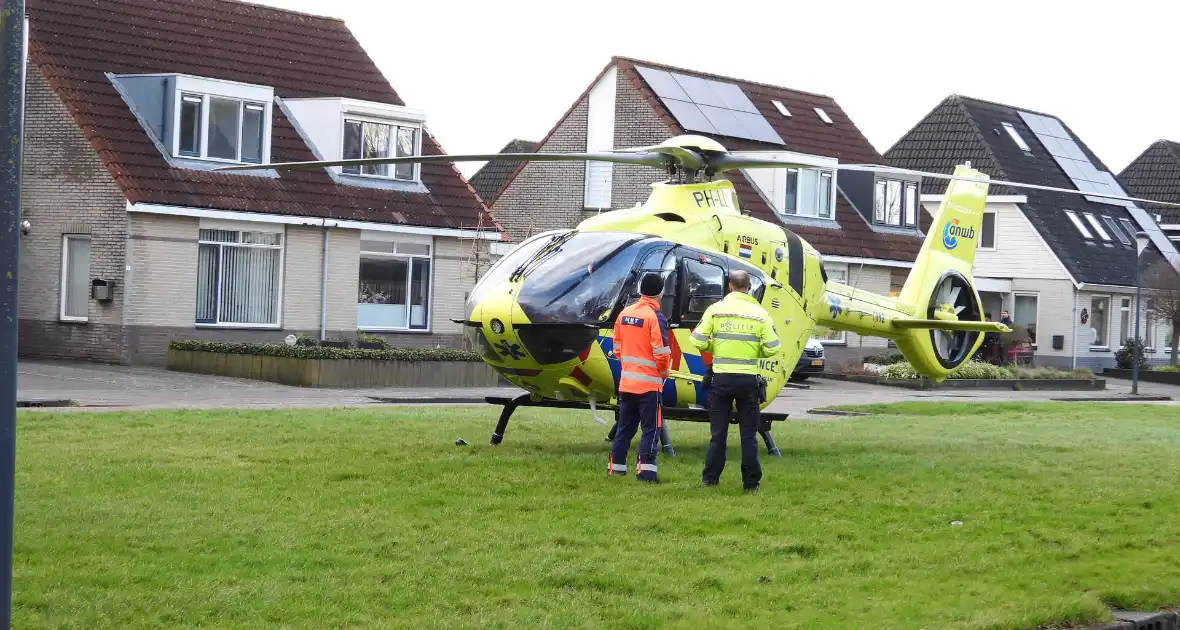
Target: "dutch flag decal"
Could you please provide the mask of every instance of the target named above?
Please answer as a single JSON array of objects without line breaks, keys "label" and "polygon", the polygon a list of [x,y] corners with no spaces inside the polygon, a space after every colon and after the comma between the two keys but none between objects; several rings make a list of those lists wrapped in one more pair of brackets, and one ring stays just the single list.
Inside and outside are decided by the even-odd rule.
[{"label": "dutch flag decal", "polygon": [[739,243],[739,253],[740,257],[745,258],[752,258],[752,249],[751,245],[744,243]]}]

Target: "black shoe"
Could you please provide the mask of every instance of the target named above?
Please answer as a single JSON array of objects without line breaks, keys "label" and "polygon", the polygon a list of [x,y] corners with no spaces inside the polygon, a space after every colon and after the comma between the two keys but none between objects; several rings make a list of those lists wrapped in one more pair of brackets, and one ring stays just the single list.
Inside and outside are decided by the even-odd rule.
[{"label": "black shoe", "polygon": [[717,486],[719,482],[717,481],[702,480],[701,485],[703,487],[708,487]]},{"label": "black shoe", "polygon": [[753,485],[743,485],[743,491],[747,493],[756,493],[760,492],[760,486],[757,484]]},{"label": "black shoe", "polygon": [[636,477],[636,481],[644,482],[652,484],[659,484],[660,480],[657,478],[648,478]]}]

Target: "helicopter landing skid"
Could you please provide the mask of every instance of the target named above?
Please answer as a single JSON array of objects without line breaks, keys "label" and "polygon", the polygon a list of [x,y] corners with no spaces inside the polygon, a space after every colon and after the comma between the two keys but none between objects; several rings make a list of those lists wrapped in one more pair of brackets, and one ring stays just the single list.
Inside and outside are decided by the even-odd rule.
[{"label": "helicopter landing skid", "polygon": [[[487,403],[504,407],[491,438],[491,444],[497,445],[502,442],[509,421],[513,413],[520,407],[543,407],[591,410],[590,404],[572,401],[532,400],[531,395],[526,393],[513,398],[493,396],[484,398]],[[770,431],[773,422],[785,420],[789,414],[763,411],[761,415],[761,425],[758,432],[765,444],[769,454],[781,458],[781,452],[776,445]],[[664,409],[664,419],[671,419],[698,422],[708,422],[708,414],[706,409],[694,407],[687,408],[669,407]],[[667,422],[661,427],[660,438],[664,451],[669,455],[676,454],[671,442]],[[597,405],[596,408],[613,410],[615,414],[615,422],[607,436],[607,441],[612,441],[617,431],[617,420],[618,410],[616,405]],[[731,424],[737,424],[736,412],[731,420]]]}]

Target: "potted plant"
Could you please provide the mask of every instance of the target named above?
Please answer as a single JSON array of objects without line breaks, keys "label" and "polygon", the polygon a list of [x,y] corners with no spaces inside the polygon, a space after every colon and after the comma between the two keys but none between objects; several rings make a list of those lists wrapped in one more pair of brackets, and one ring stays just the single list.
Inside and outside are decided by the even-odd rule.
[{"label": "potted plant", "polygon": [[344,337],[337,337],[319,342],[322,347],[330,347],[343,349],[347,349],[351,347],[351,343],[349,339]]},{"label": "potted plant", "polygon": [[316,345],[316,341],[312,336],[305,334],[301,333],[296,336],[296,346],[303,346],[307,347]]},{"label": "potted plant", "polygon": [[358,348],[363,349],[383,350],[388,348],[387,342],[382,338],[375,335],[366,334],[358,332],[357,343]]}]

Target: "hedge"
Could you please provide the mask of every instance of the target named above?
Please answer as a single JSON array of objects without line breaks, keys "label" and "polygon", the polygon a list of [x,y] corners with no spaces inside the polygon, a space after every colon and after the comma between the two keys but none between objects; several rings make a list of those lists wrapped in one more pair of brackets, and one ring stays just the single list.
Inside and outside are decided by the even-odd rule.
[{"label": "hedge", "polygon": [[419,349],[397,348],[379,350],[375,349],[345,349],[330,347],[306,346],[288,346],[284,344],[265,344],[198,340],[173,340],[169,347],[174,350],[246,355],[283,357],[305,359],[364,359],[397,361],[478,362],[483,360],[478,353],[465,350],[449,349]]},{"label": "hedge", "polygon": [[[1069,371],[1046,367],[1042,368],[1011,368],[973,360],[963,364],[948,375],[948,379],[977,380],[1093,380],[1095,377],[1092,371],[1084,368]],[[922,378],[907,361],[886,366],[881,375],[888,379],[903,380],[911,380]]]}]

